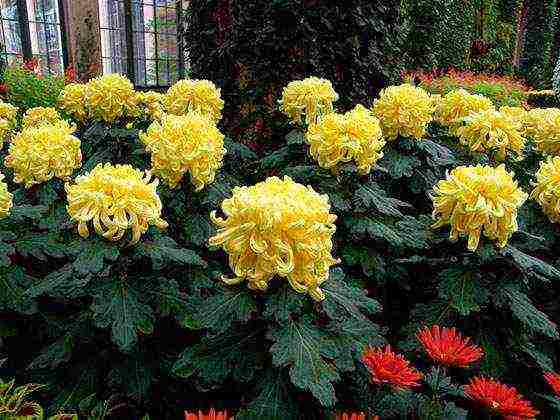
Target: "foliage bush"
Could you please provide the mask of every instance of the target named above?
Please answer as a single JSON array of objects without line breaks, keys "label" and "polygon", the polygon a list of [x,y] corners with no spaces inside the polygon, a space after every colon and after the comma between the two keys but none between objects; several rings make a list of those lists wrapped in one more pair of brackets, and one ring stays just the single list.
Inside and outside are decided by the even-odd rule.
[{"label": "foliage bush", "polygon": [[35,62],[31,61],[22,65],[8,66],[3,73],[3,81],[6,91],[6,100],[13,105],[23,110],[25,110],[36,107],[52,107],[56,105],[60,93],[64,87],[66,80],[66,76],[60,76],[42,75],[37,72],[37,66]]}]

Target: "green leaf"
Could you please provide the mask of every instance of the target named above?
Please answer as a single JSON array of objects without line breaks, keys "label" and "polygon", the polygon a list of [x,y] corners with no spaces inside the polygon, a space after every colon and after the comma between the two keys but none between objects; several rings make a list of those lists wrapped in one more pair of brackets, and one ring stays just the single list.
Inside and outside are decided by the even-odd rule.
[{"label": "green leaf", "polygon": [[0,267],[0,310],[12,310],[26,314],[31,314],[35,313],[37,309],[36,304],[30,297],[25,294],[25,291],[34,280],[33,278],[25,274],[22,268],[13,265],[9,267]]},{"label": "green leaf", "polygon": [[267,371],[267,373],[259,383],[257,387],[257,397],[235,415],[236,420],[252,420],[271,419],[296,420],[299,418],[296,405],[289,391],[290,385],[288,380],[281,371]]},{"label": "green leaf", "polygon": [[336,400],[333,383],[340,379],[338,372],[330,361],[336,357],[337,351],[336,347],[333,343],[328,341],[326,334],[313,324],[311,318],[307,315],[296,321],[289,320],[281,325],[273,328],[269,333],[269,337],[274,343],[270,349],[274,365],[278,367],[289,367],[290,378],[293,384],[302,389],[311,392],[323,406],[333,406]]},{"label": "green leaf", "polygon": [[113,342],[124,352],[130,351],[138,341],[138,334],[150,335],[153,331],[154,317],[152,309],[147,305],[141,302],[140,293],[126,284],[115,283],[107,285],[96,294],[92,306],[92,310],[94,315],[93,319],[97,327],[102,328],[111,328]]},{"label": "green leaf", "polygon": [[220,285],[216,287],[217,293],[213,296],[205,299],[199,310],[198,319],[202,327],[221,332],[230,327],[233,322],[239,322],[243,323],[247,322],[256,310],[256,302],[250,291],[245,286],[237,287],[229,287]]},{"label": "green leaf", "polygon": [[200,246],[207,244],[208,240],[214,233],[215,229],[210,220],[209,215],[202,215],[194,213],[188,216],[183,222],[184,223],[183,227],[188,240],[195,245]]},{"label": "green leaf", "polygon": [[152,384],[154,374],[153,370],[149,365],[149,363],[141,354],[126,358],[124,362],[113,369],[108,376],[108,384],[116,388],[124,389],[127,396],[138,402],[146,401],[149,396],[149,390]]},{"label": "green leaf", "polygon": [[424,378],[424,382],[430,387],[433,392],[441,397],[447,395],[458,397],[465,397],[461,386],[457,384],[453,384],[451,379],[446,373],[444,369],[438,366],[439,367],[432,367],[429,373],[426,374]]},{"label": "green leaf", "polygon": [[417,142],[417,148],[424,151],[428,153],[428,164],[431,166],[446,166],[453,165],[456,160],[451,150],[448,148],[436,142],[429,140],[425,139],[425,140]]},{"label": "green leaf", "polygon": [[390,216],[399,217],[403,216],[400,210],[401,207],[409,208],[413,207],[410,204],[394,198],[388,197],[385,191],[373,182],[366,184],[364,184],[357,189],[352,200],[355,208],[364,209],[374,208],[382,214]]},{"label": "green leaf", "polygon": [[206,266],[206,264],[196,252],[188,249],[180,248],[174,240],[168,236],[156,235],[153,240],[145,240],[137,244],[135,247],[139,254],[150,258],[154,269],[158,270],[169,264],[177,264]]},{"label": "green leaf", "polygon": [[16,222],[25,221],[25,219],[40,220],[48,209],[48,207],[43,205],[34,206],[30,205],[17,205],[12,208],[10,215],[11,220]]},{"label": "green leaf", "polygon": [[262,347],[262,330],[252,326],[240,325],[225,330],[218,334],[204,337],[195,345],[186,349],[180,356],[173,366],[173,372],[183,378],[195,376],[206,385],[215,386],[220,385],[231,376],[236,382],[249,382],[260,368],[259,352]]},{"label": "green leaf", "polygon": [[548,316],[534,306],[527,295],[519,291],[513,286],[508,286],[500,289],[500,293],[507,298],[509,302],[509,306],[515,317],[523,323],[530,329],[541,333],[553,339],[560,339],[560,336],[555,324],[548,317]]},{"label": "green leaf", "polygon": [[249,160],[253,160],[257,158],[257,156],[251,149],[244,145],[238,142],[233,141],[227,137],[225,140],[225,147],[227,151],[227,155],[234,161],[237,162],[240,160],[245,161]]},{"label": "green leaf", "polygon": [[66,335],[61,338],[42,350],[40,355],[35,358],[28,366],[28,369],[54,369],[64,363],[68,362],[68,361],[72,355],[73,345],[73,339],[71,335]]},{"label": "green leaf", "polygon": [[67,264],[62,268],[47,275],[44,279],[36,283],[26,291],[26,294],[31,297],[38,297],[42,295],[48,295],[54,297],[59,297],[76,298],[84,295],[86,292],[85,288],[91,279],[91,276],[80,276],[76,275],[71,264]]},{"label": "green leaf", "polygon": [[509,244],[502,252],[505,256],[513,258],[521,273],[525,275],[533,276],[539,279],[547,281],[548,280],[556,280],[560,279],[560,270],[557,269],[541,260],[524,253]]},{"label": "green leaf", "polygon": [[82,274],[95,274],[101,272],[104,268],[105,264],[105,260],[114,261],[119,257],[119,250],[118,245],[114,243],[95,236],[87,239],[80,239],[72,243],[69,248],[70,253],[77,256],[73,264],[73,266],[77,273]]},{"label": "green leaf", "polygon": [[[193,319],[191,307],[186,295],[181,291],[177,282],[173,280],[158,278],[158,285],[145,291],[145,292],[153,295],[156,297],[159,309],[162,316],[169,316],[173,315],[181,325],[191,328],[194,327],[195,322]],[[196,326],[199,327],[199,326],[196,322]]]},{"label": "green leaf", "polygon": [[473,312],[477,312],[488,302],[489,296],[488,290],[475,279],[473,273],[457,268],[451,268],[441,272],[438,277],[439,281],[438,290],[441,298],[449,301],[450,305],[462,316],[466,316]]},{"label": "green leaf", "polygon": [[398,179],[404,177],[410,177],[414,174],[414,169],[422,165],[419,159],[413,156],[403,155],[391,149],[386,151],[383,158],[379,163],[379,166],[385,168],[389,173],[392,178]]},{"label": "green leaf", "polygon": [[11,265],[11,261],[9,256],[15,254],[15,247],[10,242],[15,240],[17,238],[16,235],[10,232],[0,231],[0,267],[6,267]]},{"label": "green leaf", "polygon": [[381,305],[375,300],[368,297],[363,289],[351,287],[344,283],[344,274],[341,269],[335,267],[331,272],[328,280],[321,286],[325,294],[325,298],[321,304],[326,313],[331,319],[341,321],[350,318],[355,318],[361,320],[365,319],[364,313],[369,314],[379,313],[381,310]]},{"label": "green leaf", "polygon": [[48,261],[49,257],[62,258],[66,255],[66,250],[67,246],[59,242],[58,234],[48,234],[40,233],[38,234],[34,234],[26,235],[18,239],[15,244],[17,250],[22,256],[27,257],[32,256],[42,261]]},{"label": "green leaf", "polygon": [[542,370],[546,372],[554,370],[554,363],[552,359],[544,352],[540,350],[532,343],[525,343],[520,346],[520,349],[532,358],[538,365]]},{"label": "green leaf", "polygon": [[369,236],[376,239],[382,239],[396,247],[403,247],[425,249],[429,247],[428,239],[429,237],[429,224],[425,218],[418,220],[411,216],[406,216],[401,220],[395,223],[380,217],[351,217],[344,218],[344,223],[351,231],[356,236]]},{"label": "green leaf", "polygon": [[285,137],[287,145],[288,144],[305,144],[305,134],[303,130],[299,129],[292,129]]},{"label": "green leaf", "polygon": [[305,300],[303,299],[301,294],[294,291],[292,287],[284,282],[274,293],[270,293],[266,298],[266,305],[262,316],[280,323],[288,320],[290,317],[299,315],[303,309]]}]

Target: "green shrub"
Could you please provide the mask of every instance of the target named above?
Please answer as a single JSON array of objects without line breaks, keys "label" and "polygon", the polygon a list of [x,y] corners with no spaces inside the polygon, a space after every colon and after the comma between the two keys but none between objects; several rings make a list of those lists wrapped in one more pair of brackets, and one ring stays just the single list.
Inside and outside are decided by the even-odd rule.
[{"label": "green shrub", "polygon": [[4,81],[7,91],[6,96],[6,100],[19,108],[23,111],[35,107],[54,107],[65,84],[65,80],[64,76],[54,76],[37,74],[34,69],[27,66],[13,66],[5,69],[3,76]]}]

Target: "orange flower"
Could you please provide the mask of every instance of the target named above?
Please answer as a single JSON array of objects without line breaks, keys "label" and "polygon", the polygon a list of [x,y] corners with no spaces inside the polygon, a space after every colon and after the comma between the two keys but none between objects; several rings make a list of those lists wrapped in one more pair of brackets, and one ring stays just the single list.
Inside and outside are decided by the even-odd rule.
[{"label": "orange flower", "polygon": [[560,398],[560,374],[552,372],[544,373],[544,377],[547,382],[552,388],[555,394],[559,396]]},{"label": "orange flower", "polygon": [[222,412],[216,411],[212,408],[207,414],[203,414],[199,409],[198,413],[192,413],[185,411],[185,420],[226,420],[233,419],[227,415],[227,410]]},{"label": "orange flower", "polygon": [[417,333],[417,338],[423,345],[430,358],[439,363],[446,366],[465,367],[480,359],[483,355],[482,349],[475,345],[469,344],[470,338],[464,337],[454,328],[441,328],[436,325],[431,328],[425,327]]},{"label": "orange flower", "polygon": [[534,419],[538,412],[534,409],[529,401],[523,399],[523,396],[514,388],[501,383],[495,380],[482,377],[474,377],[468,384],[464,386],[464,391],[467,397],[475,401],[484,406],[494,413],[502,416],[508,420],[525,420]]},{"label": "orange flower", "polygon": [[372,375],[371,379],[374,383],[379,384],[387,383],[396,388],[401,389],[418,386],[423,375],[418,371],[401,355],[397,354],[392,351],[390,346],[386,346],[384,349],[380,347],[367,349],[361,359]]}]

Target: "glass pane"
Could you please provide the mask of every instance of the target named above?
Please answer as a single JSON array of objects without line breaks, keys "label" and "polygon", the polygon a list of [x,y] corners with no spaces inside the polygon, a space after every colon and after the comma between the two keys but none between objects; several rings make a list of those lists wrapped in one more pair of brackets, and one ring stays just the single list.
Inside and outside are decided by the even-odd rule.
[{"label": "glass pane", "polygon": [[4,37],[2,46],[4,51],[8,53],[18,54],[22,54],[22,46],[20,34],[19,24],[17,21],[7,20],[3,20],[2,25],[3,33]]},{"label": "glass pane", "polygon": [[12,19],[17,20],[19,15],[18,13],[17,4],[17,0],[0,0],[0,11],[3,19]]},{"label": "glass pane", "polygon": [[127,74],[126,61],[127,54],[125,24],[124,2],[120,0],[99,0],[99,14],[101,30],[101,41],[103,64],[103,70],[104,74],[113,73]]}]

